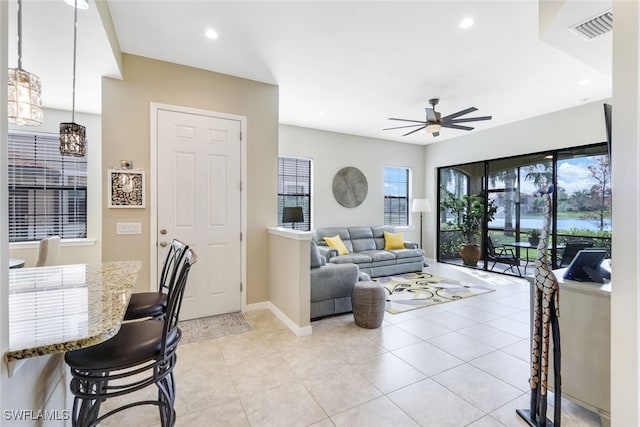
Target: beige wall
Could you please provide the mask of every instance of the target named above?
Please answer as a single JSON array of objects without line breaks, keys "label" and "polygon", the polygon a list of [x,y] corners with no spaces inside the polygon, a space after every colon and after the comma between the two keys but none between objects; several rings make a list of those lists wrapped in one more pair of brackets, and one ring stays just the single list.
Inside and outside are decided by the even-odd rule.
[{"label": "beige wall", "polygon": [[[276,191],[278,136],[278,87],[244,79],[136,56],[124,54],[123,59],[124,71],[122,80],[104,78],[102,92],[103,147],[102,156],[103,190],[106,194],[106,170],[110,167],[117,167],[121,159],[133,160],[135,167],[150,171],[150,102],[175,105],[238,115],[247,117],[247,150],[246,169],[247,182],[243,184],[246,192],[247,300],[247,304],[268,301],[268,240],[267,227],[276,225]],[[149,229],[150,209],[110,209],[103,202],[103,261],[138,259],[143,260],[143,269],[136,291],[149,289],[150,239],[155,239],[155,232]],[[115,234],[116,222],[142,222],[142,234],[125,236]]]}]

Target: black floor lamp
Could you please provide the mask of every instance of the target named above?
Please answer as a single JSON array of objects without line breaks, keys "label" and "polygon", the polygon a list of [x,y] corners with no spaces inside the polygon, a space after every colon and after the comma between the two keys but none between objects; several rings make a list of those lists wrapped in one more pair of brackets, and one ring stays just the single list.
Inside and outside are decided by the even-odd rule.
[{"label": "black floor lamp", "polygon": [[[423,249],[423,214],[431,212],[431,205],[429,199],[413,199],[412,208],[412,212],[420,212],[420,248]],[[424,267],[428,266],[425,262]]]}]

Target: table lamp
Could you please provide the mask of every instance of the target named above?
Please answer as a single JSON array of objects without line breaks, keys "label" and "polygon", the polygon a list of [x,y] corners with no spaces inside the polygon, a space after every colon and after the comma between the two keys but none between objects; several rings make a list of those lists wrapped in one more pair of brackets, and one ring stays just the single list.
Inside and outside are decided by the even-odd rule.
[{"label": "table lamp", "polygon": [[304,218],[303,211],[302,207],[283,207],[282,216],[282,223],[292,223],[292,229],[295,229],[295,224],[304,222]]}]

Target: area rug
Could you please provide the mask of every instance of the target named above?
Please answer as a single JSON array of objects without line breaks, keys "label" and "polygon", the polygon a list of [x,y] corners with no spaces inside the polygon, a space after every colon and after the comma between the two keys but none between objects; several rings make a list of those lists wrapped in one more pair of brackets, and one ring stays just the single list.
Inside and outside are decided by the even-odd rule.
[{"label": "area rug", "polygon": [[212,339],[221,337],[250,331],[252,329],[244,317],[241,312],[237,312],[183,321],[179,321],[179,326],[183,334],[181,344],[203,340]]},{"label": "area rug", "polygon": [[380,277],[373,279],[384,287],[387,293],[386,312],[396,314],[429,306],[457,300],[494,291],[493,290],[460,281],[423,272],[424,273],[409,273],[392,276]]}]

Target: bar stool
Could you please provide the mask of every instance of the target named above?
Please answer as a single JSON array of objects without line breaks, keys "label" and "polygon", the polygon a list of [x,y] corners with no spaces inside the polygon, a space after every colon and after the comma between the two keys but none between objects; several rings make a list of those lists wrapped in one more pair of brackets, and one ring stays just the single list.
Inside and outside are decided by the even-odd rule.
[{"label": "bar stool", "polygon": [[169,284],[173,282],[176,272],[187,246],[177,239],[173,239],[168,249],[161,273],[157,292],[141,292],[132,294],[126,311],[124,316],[124,320],[134,320],[146,318],[160,318],[164,316],[166,308],[167,299],[167,295],[169,291]]},{"label": "bar stool", "polygon": [[[158,405],[162,427],[172,427],[176,422],[176,413],[174,408],[175,394],[175,382],[173,370],[176,363],[176,350],[182,334],[178,326],[179,314],[189,271],[198,258],[192,250],[185,246],[178,273],[172,276],[173,283],[169,283],[165,316],[161,319],[152,319],[135,322],[124,323],[117,334],[109,340],[94,346],[67,352],[64,357],[72,375],[70,389],[74,397],[72,416],[72,426],[77,427],[93,427],[108,417],[129,408],[142,405]],[[103,415],[99,414],[101,403],[108,399],[134,392],[153,384],[158,388],[158,400],[146,400],[129,403],[114,409]]]}]

